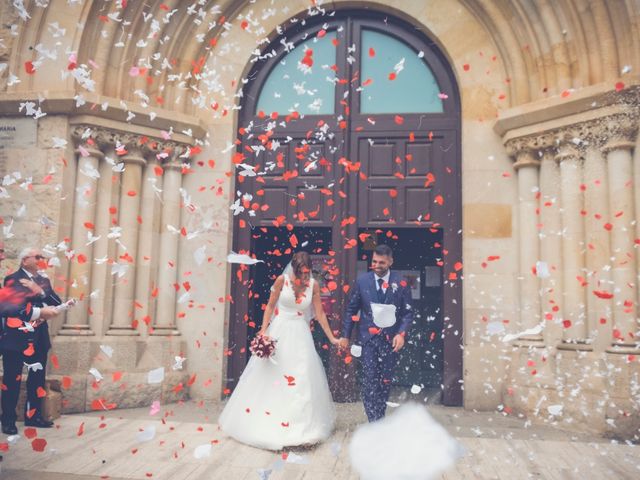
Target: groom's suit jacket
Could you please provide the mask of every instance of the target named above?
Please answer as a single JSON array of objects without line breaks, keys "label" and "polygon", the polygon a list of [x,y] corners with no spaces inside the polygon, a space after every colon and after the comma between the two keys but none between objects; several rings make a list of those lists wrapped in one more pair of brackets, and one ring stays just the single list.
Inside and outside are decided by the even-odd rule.
[{"label": "groom's suit jacket", "polygon": [[[359,344],[364,344],[375,335],[380,334],[385,335],[390,342],[396,334],[406,332],[413,319],[413,312],[411,306],[411,294],[408,286],[402,286],[403,279],[397,272],[391,271],[383,303],[379,301],[375,273],[371,271],[358,277],[343,320],[343,337],[350,338],[354,327],[357,323]],[[392,304],[396,306],[396,323],[392,326],[381,330],[374,324],[371,303],[379,303]],[[359,320],[354,321],[356,314],[360,311]]]}]

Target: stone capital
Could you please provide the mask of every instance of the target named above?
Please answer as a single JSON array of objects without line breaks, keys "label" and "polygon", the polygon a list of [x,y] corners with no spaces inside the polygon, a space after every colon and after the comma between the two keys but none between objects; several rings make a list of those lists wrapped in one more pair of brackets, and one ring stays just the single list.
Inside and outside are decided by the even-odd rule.
[{"label": "stone capital", "polygon": [[606,155],[610,152],[618,150],[627,150],[631,151],[635,145],[631,139],[620,136],[616,136],[609,138],[602,148],[602,152]]},{"label": "stone capital", "polygon": [[509,140],[505,143],[505,147],[509,155],[517,159],[522,152],[528,152],[533,155],[536,152],[550,147],[554,145],[554,135],[542,134],[540,135],[534,135],[519,137]]},{"label": "stone capital", "polygon": [[523,168],[530,167],[539,168],[541,164],[540,160],[536,158],[536,152],[529,150],[522,150],[516,154],[516,161],[512,167],[517,171]]},{"label": "stone capital", "polygon": [[572,142],[568,141],[563,141],[558,147],[557,152],[555,156],[555,161],[559,164],[567,160],[581,160],[581,153],[577,145]]},{"label": "stone capital", "polygon": [[146,165],[147,161],[144,155],[143,150],[139,147],[134,145],[128,148],[124,154],[119,157],[122,162],[126,164],[138,164],[142,166]]}]

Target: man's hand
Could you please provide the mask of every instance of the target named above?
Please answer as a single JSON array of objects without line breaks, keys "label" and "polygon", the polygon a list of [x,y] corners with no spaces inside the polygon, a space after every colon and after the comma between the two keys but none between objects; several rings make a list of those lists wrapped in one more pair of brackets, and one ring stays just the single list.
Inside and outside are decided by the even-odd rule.
[{"label": "man's hand", "polygon": [[40,316],[38,320],[46,321],[58,315],[58,310],[53,306],[46,306],[41,308],[40,312]]},{"label": "man's hand", "polygon": [[345,350],[348,349],[349,345],[349,339],[344,337],[343,337],[339,339],[338,344],[338,345],[341,350]]},{"label": "man's hand", "polygon": [[28,288],[34,295],[38,295],[43,296],[45,293],[43,289],[37,283],[32,280],[26,279],[20,279],[19,281],[22,286]]},{"label": "man's hand", "polygon": [[397,352],[401,349],[403,348],[405,342],[403,334],[400,333],[394,336],[392,345],[393,347],[393,352]]}]

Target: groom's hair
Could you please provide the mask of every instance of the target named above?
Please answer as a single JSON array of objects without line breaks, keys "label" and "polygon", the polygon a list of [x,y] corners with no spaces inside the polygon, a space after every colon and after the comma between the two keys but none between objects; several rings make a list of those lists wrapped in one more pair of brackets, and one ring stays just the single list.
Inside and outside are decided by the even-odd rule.
[{"label": "groom's hair", "polygon": [[393,258],[393,252],[391,248],[388,245],[384,244],[380,244],[375,247],[374,252],[375,254],[383,256],[387,256],[391,258]]}]

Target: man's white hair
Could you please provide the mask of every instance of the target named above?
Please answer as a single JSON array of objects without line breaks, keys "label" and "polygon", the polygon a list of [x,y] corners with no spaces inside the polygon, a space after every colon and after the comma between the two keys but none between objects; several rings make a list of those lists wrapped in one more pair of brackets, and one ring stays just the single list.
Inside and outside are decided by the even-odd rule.
[{"label": "man's white hair", "polygon": [[20,253],[18,257],[19,263],[21,265],[22,265],[23,259],[31,255],[31,253],[35,251],[37,252],[40,250],[34,247],[25,247]]}]

